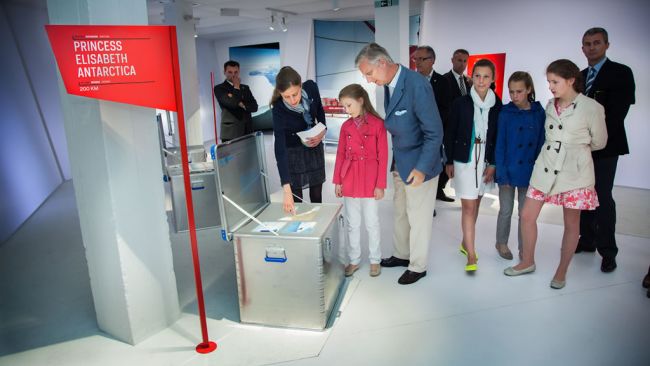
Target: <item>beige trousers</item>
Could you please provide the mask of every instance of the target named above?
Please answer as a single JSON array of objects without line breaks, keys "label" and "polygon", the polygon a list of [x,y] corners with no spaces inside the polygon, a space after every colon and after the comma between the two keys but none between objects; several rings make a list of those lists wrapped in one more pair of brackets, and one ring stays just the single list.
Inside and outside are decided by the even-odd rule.
[{"label": "beige trousers", "polygon": [[404,183],[397,172],[392,172],[394,184],[394,232],[393,236],[394,250],[394,257],[410,260],[409,271],[420,272],[426,271],[428,258],[429,247],[431,240],[433,213],[435,206],[436,194],[438,182],[438,176],[427,181],[416,187],[412,187]]}]

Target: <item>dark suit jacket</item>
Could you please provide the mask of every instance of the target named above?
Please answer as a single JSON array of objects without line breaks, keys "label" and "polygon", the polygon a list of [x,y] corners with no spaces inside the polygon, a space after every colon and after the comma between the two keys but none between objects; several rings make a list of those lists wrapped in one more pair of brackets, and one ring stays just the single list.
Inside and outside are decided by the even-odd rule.
[{"label": "dark suit jacket", "polygon": [[442,75],[434,71],[433,72],[430,81],[432,87],[434,92],[434,95],[443,126],[443,130],[447,128],[447,122],[450,104],[451,104],[451,94],[448,80]]},{"label": "dark suit jacket", "polygon": [[[221,84],[214,86],[214,93],[222,110],[221,123],[221,140],[231,140],[252,132],[252,124],[251,113],[258,111],[258,105],[248,86],[244,84],[240,84],[240,89],[235,89],[229,82],[225,81]],[[245,109],[239,107],[239,102],[243,102]]]},{"label": "dark suit jacket", "polygon": [[[624,120],[629,110],[631,104],[635,104],[635,84],[632,71],[628,66],[607,59],[598,73],[587,96],[593,98],[603,106],[605,110],[606,123],[608,135],[608,140],[605,148],[592,153],[593,158],[599,158],[612,157],[629,153],[629,149],[624,124]],[[582,70],[583,78],[585,82],[589,68]]]},{"label": "dark suit jacket", "polygon": [[[472,146],[474,138],[474,102],[469,94],[453,101],[449,116],[449,128],[445,131],[444,142],[445,150],[447,157],[447,165],[453,164],[453,160],[465,163],[470,162],[470,147]],[[495,104],[489,111],[488,116],[488,129],[486,139],[486,154],[485,159],[488,164],[495,165],[495,148],[496,144],[498,116],[502,106],[501,100],[495,95],[496,99]]]},{"label": "dark suit jacket", "polygon": [[[458,82],[454,75],[451,69],[448,73],[444,74],[444,77],[446,77],[449,83],[450,91],[450,97],[452,102],[457,98],[461,96],[461,92],[459,86],[458,87]],[[470,85],[469,81],[467,77],[465,77],[465,84],[467,93],[469,94],[470,86]]]}]

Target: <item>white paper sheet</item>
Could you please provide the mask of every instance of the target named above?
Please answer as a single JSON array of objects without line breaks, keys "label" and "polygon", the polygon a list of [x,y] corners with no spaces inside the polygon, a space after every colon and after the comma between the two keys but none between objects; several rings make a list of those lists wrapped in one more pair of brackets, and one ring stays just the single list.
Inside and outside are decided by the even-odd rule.
[{"label": "white paper sheet", "polygon": [[316,136],[326,129],[325,125],[319,122],[317,122],[317,124],[309,130],[296,133],[301,139],[304,145],[304,143],[306,143],[308,138],[312,138]]}]

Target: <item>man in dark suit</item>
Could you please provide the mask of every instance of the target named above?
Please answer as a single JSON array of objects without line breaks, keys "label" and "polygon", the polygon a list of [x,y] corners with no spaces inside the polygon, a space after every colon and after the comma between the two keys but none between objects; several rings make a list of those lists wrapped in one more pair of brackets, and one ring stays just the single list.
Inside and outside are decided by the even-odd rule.
[{"label": "man in dark suit", "polygon": [[251,113],[258,111],[258,105],[248,86],[241,83],[240,74],[240,66],[238,62],[230,60],[224,64],[224,73],[226,80],[221,84],[214,86],[214,93],[220,106],[222,111],[221,122],[221,141],[225,142],[242,136],[252,132],[252,122]]},{"label": "man in dark suit", "polygon": [[580,238],[576,252],[593,252],[597,249],[602,258],[601,271],[606,273],[614,271],[617,265],[615,260],[618,250],[615,238],[616,210],[612,192],[618,157],[629,153],[624,123],[625,118],[631,105],[635,103],[635,85],[632,71],[628,66],[611,61],[606,56],[606,52],[609,46],[607,31],[602,28],[591,28],[584,33],[582,41],[582,50],[587,59],[589,67],[581,71],[585,81],[585,95],[594,99],[604,106],[608,136],[606,148],[592,153],[595,171],[595,186],[600,206],[594,211],[582,211],[581,216]]},{"label": "man in dark suit", "polygon": [[444,75],[447,79],[449,83],[451,95],[451,100],[452,102],[458,97],[466,95],[469,93],[471,85],[471,79],[464,75],[465,70],[467,66],[469,55],[468,51],[464,49],[455,50],[451,59],[452,63],[452,69]]},{"label": "man in dark suit", "polygon": [[[451,101],[449,82],[444,76],[434,71],[433,66],[436,58],[435,51],[429,46],[418,46],[412,55],[417,71],[429,80],[433,89],[434,95],[443,126],[443,130],[447,128],[447,121],[448,113]],[[447,197],[443,190],[449,179],[443,168],[439,176],[436,199],[446,202],[454,202],[454,198]]]}]

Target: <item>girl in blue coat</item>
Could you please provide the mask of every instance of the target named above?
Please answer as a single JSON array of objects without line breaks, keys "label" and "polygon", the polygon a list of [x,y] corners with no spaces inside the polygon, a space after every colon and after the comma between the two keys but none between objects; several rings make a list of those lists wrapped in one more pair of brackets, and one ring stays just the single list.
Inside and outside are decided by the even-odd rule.
[{"label": "girl in blue coat", "polygon": [[[496,240],[496,248],[500,256],[505,259],[514,259],[508,247],[508,241],[514,204],[515,190],[517,191],[518,205],[520,214],[524,204],[527,190],[535,161],[544,142],[544,133],[545,111],[539,102],[535,101],[535,93],[532,78],[527,72],[517,71],[510,76],[508,85],[511,102],[503,106],[499,114],[497,131],[497,140],[495,149],[496,171],[496,181],[499,186],[499,198],[500,208],[497,221]],[[518,245],[520,256],[522,248],[521,225],[519,220],[518,231]]]}]

